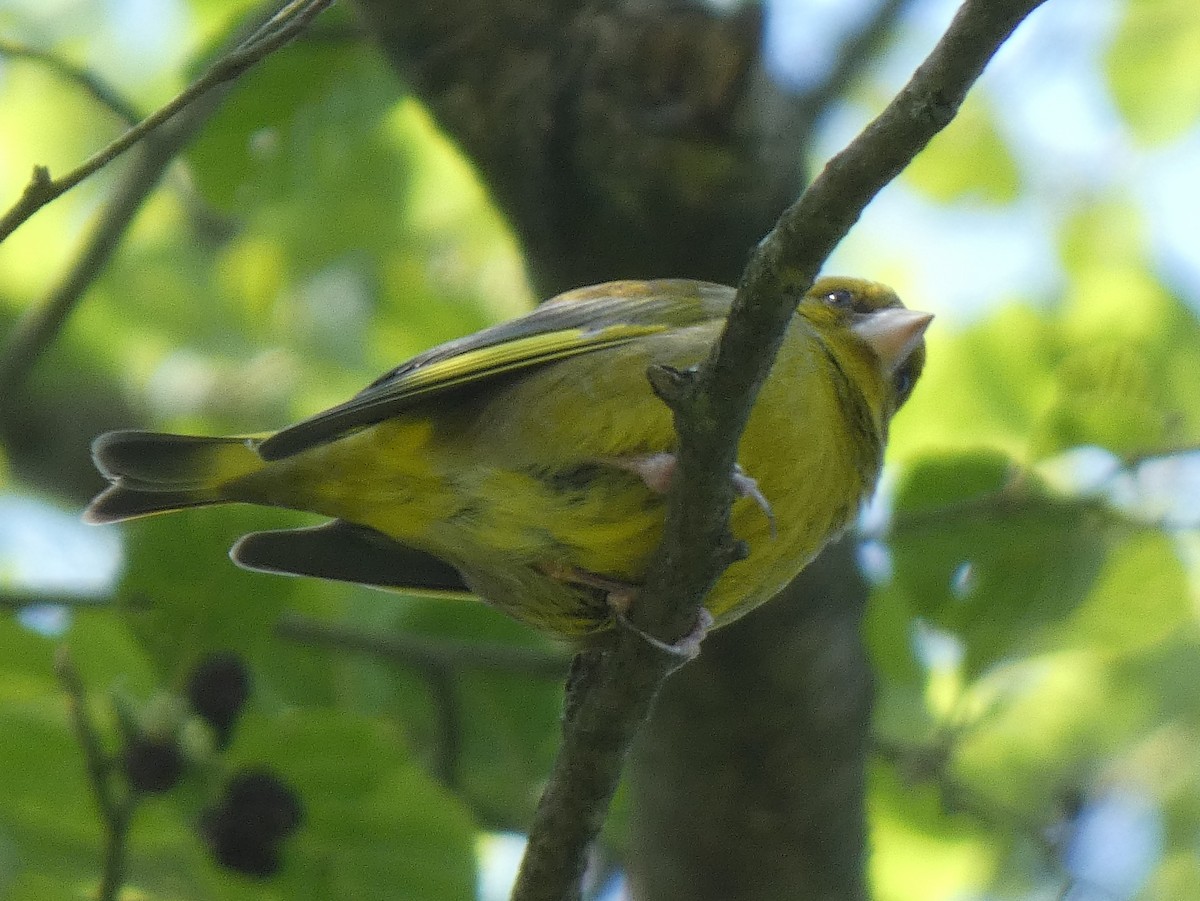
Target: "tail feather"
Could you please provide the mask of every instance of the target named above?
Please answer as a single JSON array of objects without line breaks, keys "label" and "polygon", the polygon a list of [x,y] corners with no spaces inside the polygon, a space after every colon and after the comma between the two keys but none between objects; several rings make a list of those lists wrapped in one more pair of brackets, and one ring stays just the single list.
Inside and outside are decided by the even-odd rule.
[{"label": "tail feather", "polygon": [[214,492],[198,490],[171,492],[148,492],[137,489],[129,489],[119,485],[112,485],[96,497],[85,510],[83,516],[84,521],[91,524],[107,524],[155,514],[220,503],[226,500]]},{"label": "tail feather", "polygon": [[92,501],[84,514],[84,520],[94,523],[107,523],[179,509],[220,503],[234,499],[222,489],[231,482],[259,471],[266,465],[254,450],[258,439],[243,437],[214,438],[165,434],[141,431],[117,431],[100,435],[93,444],[92,452],[96,467],[114,484]]}]

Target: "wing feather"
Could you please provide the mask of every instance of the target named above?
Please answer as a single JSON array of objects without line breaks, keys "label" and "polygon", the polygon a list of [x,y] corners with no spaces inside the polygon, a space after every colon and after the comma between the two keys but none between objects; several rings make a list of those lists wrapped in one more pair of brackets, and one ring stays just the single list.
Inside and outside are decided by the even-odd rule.
[{"label": "wing feather", "polygon": [[669,280],[643,282],[614,282],[562,294],[526,316],[441,345],[390,371],[348,401],[284,429],[263,440],[255,449],[264,460],[280,459],[389,418],[436,394],[481,384],[507,374],[615,346],[671,329],[706,321],[726,314],[734,290],[714,284]]}]

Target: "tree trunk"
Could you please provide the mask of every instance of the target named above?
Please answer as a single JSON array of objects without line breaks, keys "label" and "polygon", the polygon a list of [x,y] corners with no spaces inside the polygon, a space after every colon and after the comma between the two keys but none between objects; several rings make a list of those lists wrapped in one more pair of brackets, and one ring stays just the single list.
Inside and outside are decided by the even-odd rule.
[{"label": "tree trunk", "polygon": [[629,866],[634,898],[658,901],[733,901],[790,898],[824,901],[865,899],[864,765],[871,698],[871,674],[858,628],[868,592],[854,565],[852,541],[844,541],[831,547],[775,600],[706,640],[701,655],[667,682],[632,759],[633,816]]}]

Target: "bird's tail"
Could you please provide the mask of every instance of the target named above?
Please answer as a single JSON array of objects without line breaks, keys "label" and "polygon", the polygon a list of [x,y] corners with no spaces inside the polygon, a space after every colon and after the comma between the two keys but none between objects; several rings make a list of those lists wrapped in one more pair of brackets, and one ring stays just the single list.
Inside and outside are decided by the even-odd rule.
[{"label": "bird's tail", "polygon": [[231,484],[268,466],[256,453],[257,437],[199,437],[139,431],[116,431],[101,435],[93,443],[92,452],[96,467],[113,484],[95,498],[84,513],[84,520],[93,523],[109,523],[164,512],[237,500],[227,489]]}]

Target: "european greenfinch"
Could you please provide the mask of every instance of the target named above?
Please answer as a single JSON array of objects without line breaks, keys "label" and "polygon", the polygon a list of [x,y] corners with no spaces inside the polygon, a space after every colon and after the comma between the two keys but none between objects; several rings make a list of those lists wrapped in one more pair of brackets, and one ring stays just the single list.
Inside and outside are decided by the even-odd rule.
[{"label": "european greenfinch", "polygon": [[[683,370],[700,364],[719,335],[736,292],[727,286],[687,280],[618,281],[569,291],[515,320],[436,347],[391,370],[346,402],[272,434],[230,437],[197,437],[137,431],[108,432],[93,443],[95,465],[113,483],[87,508],[86,520],[105,523],[190,507],[239,502],[311,511],[333,520],[311,528],[249,533],[230,551],[235,562],[249,569],[319,577],[418,593],[474,594],[521,620],[561,637],[577,639],[605,631],[635,595],[662,533],[676,438],[669,409],[655,396],[645,373],[656,364]],[[850,523],[878,480],[890,419],[909,396],[922,368],[928,314],[906,310],[889,287],[857,279],[823,278],[801,299],[740,441],[732,529],[749,551],[720,577],[704,603],[716,624],[727,623],[770,598]]]}]

